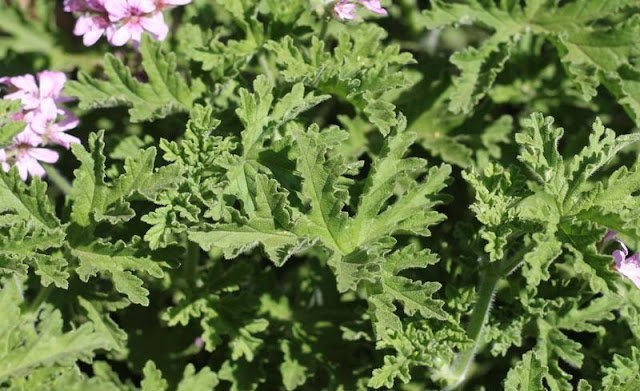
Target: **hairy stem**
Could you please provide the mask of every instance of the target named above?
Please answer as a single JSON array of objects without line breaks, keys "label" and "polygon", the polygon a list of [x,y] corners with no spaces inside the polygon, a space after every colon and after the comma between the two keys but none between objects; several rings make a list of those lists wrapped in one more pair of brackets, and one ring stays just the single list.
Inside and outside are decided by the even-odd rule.
[{"label": "hairy stem", "polygon": [[71,195],[72,190],[72,186],[68,180],[54,167],[47,164],[43,164],[44,169],[47,174],[47,176],[54,185],[63,193],[67,196]]},{"label": "hairy stem", "polygon": [[491,268],[487,268],[482,279],[478,292],[478,299],[472,313],[467,329],[467,337],[473,340],[472,346],[466,350],[459,353],[455,359],[450,370],[451,379],[455,380],[446,390],[453,390],[463,383],[466,378],[467,373],[473,361],[473,358],[480,344],[483,327],[487,320],[489,315],[492,300],[497,284],[502,276],[498,274]]},{"label": "hairy stem", "polygon": [[488,265],[485,270],[478,291],[478,299],[473,310],[467,329],[467,337],[473,341],[472,346],[466,350],[458,353],[451,366],[449,375],[450,385],[446,390],[454,390],[460,386],[466,380],[469,369],[473,363],[474,357],[481,342],[483,328],[490,314],[492,300],[498,284],[501,279],[507,276],[520,265],[525,254],[531,250],[533,246],[529,245],[524,247],[510,257]]}]

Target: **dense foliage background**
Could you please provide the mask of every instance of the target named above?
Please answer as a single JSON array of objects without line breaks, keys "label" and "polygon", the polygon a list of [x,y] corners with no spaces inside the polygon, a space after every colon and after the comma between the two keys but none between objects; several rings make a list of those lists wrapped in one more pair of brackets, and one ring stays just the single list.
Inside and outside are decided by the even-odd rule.
[{"label": "dense foliage background", "polygon": [[[639,248],[640,175],[636,126],[640,121],[640,0],[540,0],[382,1],[388,17],[359,6],[355,20],[340,20],[332,11],[336,3],[320,0],[201,0],[164,12],[170,31],[162,43],[145,33],[140,44],[114,47],[105,38],[88,48],[73,32],[76,15],[63,11],[63,1],[0,0],[0,78],[56,69],[69,77],[64,92],[81,124],[70,132],[82,142],[61,149],[58,163],[46,166],[48,176],[23,181],[15,167],[0,178],[0,390],[361,390],[377,388],[401,390],[640,390],[640,291],[610,256],[620,242],[602,240],[610,229],[630,248]],[[15,121],[16,101],[2,100],[0,106],[0,147],[8,147],[25,124]],[[638,260],[630,257],[631,274]]]}]

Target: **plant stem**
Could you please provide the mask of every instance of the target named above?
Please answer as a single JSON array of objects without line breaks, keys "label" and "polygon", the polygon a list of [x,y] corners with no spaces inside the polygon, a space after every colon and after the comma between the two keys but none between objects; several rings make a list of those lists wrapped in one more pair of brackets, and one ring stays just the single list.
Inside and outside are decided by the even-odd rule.
[{"label": "plant stem", "polygon": [[325,41],[329,26],[329,20],[331,20],[327,17],[323,17],[321,21],[321,27],[318,36],[320,40]]},{"label": "plant stem", "polygon": [[53,290],[54,286],[53,284],[48,285],[50,286],[44,287],[42,288],[29,307],[29,312],[34,312],[38,310],[42,303],[46,301]]},{"label": "plant stem", "polygon": [[473,340],[472,346],[466,350],[459,353],[455,359],[450,370],[451,378],[455,381],[446,390],[453,390],[463,383],[466,378],[467,373],[473,361],[474,356],[480,343],[482,334],[483,327],[488,318],[492,299],[498,282],[502,276],[496,273],[490,266],[485,272],[478,291],[478,300],[473,310],[467,330],[467,337]]},{"label": "plant stem", "polygon": [[59,190],[67,196],[71,194],[72,190],[72,186],[68,180],[54,167],[47,164],[42,164],[48,177]]},{"label": "plant stem", "polygon": [[186,242],[186,262],[184,266],[184,276],[186,281],[187,281],[189,292],[192,293],[194,292],[196,287],[195,284],[197,268],[199,262],[200,256],[200,248],[198,244],[191,242],[187,239]]},{"label": "plant stem", "polygon": [[529,245],[512,255],[512,256],[486,266],[478,291],[478,299],[473,310],[467,329],[467,337],[473,341],[472,346],[468,349],[459,353],[451,366],[449,375],[450,383],[446,390],[455,390],[466,380],[468,372],[481,341],[483,328],[486,323],[490,313],[492,299],[496,290],[498,282],[503,278],[507,276],[522,262],[524,255],[532,249],[533,245]]}]

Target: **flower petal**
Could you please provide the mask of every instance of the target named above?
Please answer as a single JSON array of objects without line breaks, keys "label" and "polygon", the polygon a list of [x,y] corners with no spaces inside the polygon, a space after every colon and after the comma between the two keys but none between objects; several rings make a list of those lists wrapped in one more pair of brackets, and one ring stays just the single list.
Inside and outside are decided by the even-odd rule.
[{"label": "flower petal", "polygon": [[27,152],[29,156],[33,157],[35,159],[48,163],[54,163],[58,161],[59,157],[58,152],[49,149],[43,148],[30,148]]},{"label": "flower petal", "polygon": [[109,40],[112,45],[117,46],[122,46],[128,42],[131,37],[131,32],[127,26],[128,25],[123,25],[114,31]]},{"label": "flower petal", "polygon": [[64,132],[52,132],[49,136],[48,140],[58,145],[62,146],[66,149],[70,148],[71,144],[79,144],[81,143],[80,139],[72,135],[70,135]]},{"label": "flower petal", "polygon": [[37,94],[39,90],[34,76],[30,74],[26,74],[28,75],[17,76],[9,78],[10,84],[21,90],[29,92],[33,94]]},{"label": "flower petal", "polygon": [[109,19],[112,21],[118,21],[127,17],[130,15],[130,9],[128,1],[124,0],[109,0],[104,3],[105,10],[107,11]]},{"label": "flower petal", "polygon": [[15,165],[17,168],[20,176],[23,181],[26,181],[28,177],[28,169],[27,162],[23,161],[17,161]]},{"label": "flower petal", "polygon": [[104,30],[100,30],[96,29],[97,30],[92,30],[88,32],[83,35],[83,44],[88,47],[93,45],[101,38],[104,33]]},{"label": "flower petal", "polygon": [[60,95],[64,87],[64,85],[67,79],[65,74],[61,72],[53,71],[44,71],[38,73],[38,77],[40,88],[40,98],[54,98]]},{"label": "flower petal", "polygon": [[139,13],[151,13],[155,11],[156,9],[156,5],[154,0],[129,0],[129,3],[131,7],[136,9]]},{"label": "flower petal", "polygon": [[380,0],[358,0],[360,4],[361,4],[374,13],[386,16],[389,13],[380,5]]},{"label": "flower petal", "polygon": [[161,13],[157,13],[149,17],[144,17],[140,18],[140,23],[142,27],[153,35],[156,40],[164,40],[169,32],[169,29],[167,25],[164,21],[163,14]]},{"label": "flower petal", "polygon": [[66,116],[59,121],[56,125],[57,131],[62,132],[68,130],[73,129],[77,127],[79,123],[79,119],[75,115],[68,111],[65,112]]}]

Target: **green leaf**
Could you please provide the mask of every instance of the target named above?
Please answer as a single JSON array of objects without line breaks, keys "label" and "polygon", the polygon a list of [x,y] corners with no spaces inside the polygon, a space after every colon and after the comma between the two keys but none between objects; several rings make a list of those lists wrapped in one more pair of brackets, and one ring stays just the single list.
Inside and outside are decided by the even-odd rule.
[{"label": "green leaf", "polygon": [[347,200],[347,193],[343,190],[336,188],[336,183],[345,172],[347,168],[340,156],[330,155],[330,148],[336,145],[323,142],[322,137],[336,137],[336,140],[343,140],[346,135],[334,129],[323,134],[319,133],[317,127],[312,127],[306,132],[300,132],[296,133],[295,154],[297,158],[297,168],[303,179],[301,194],[305,202],[309,204],[310,210],[300,221],[296,227],[296,231],[302,236],[308,236],[312,238],[319,238],[329,247],[339,251],[343,251],[352,245],[348,243],[351,239],[342,234],[346,228],[348,216],[342,209]]},{"label": "green leaf", "polygon": [[128,200],[145,199],[159,204],[159,195],[169,191],[175,190],[183,179],[183,168],[178,164],[173,164],[154,170],[154,163],[156,155],[156,148],[151,148],[140,150],[134,156],[125,158],[124,173],[115,179],[111,185],[105,181],[104,131],[97,134],[93,133],[89,136],[89,152],[78,144],[73,145],[72,150],[81,163],[81,167],[74,171],[75,177],[73,184],[71,220],[79,227],[94,227],[97,222],[106,221],[112,224],[118,224],[129,220],[136,215],[131,208]]},{"label": "green leaf", "polygon": [[82,297],[78,297],[79,303],[87,312],[87,316],[94,326],[95,330],[104,336],[107,341],[107,347],[109,350],[113,350],[119,353],[123,353],[127,351],[126,343],[127,345],[128,336],[126,332],[122,329],[106,314],[102,314],[95,305]]},{"label": "green leaf", "polygon": [[255,212],[249,214],[249,219],[233,224],[218,224],[214,226],[206,226],[203,230],[189,231],[189,239],[199,244],[207,252],[214,246],[223,250],[226,258],[233,258],[261,244],[269,257],[276,265],[281,266],[292,256],[309,247],[312,243],[305,239],[299,237],[291,232],[293,225],[287,199],[287,194],[280,190],[277,182],[259,173],[253,182],[248,183],[252,186],[247,190],[250,195],[252,205],[255,205]]},{"label": "green leaf", "polygon": [[292,357],[290,345],[288,341],[284,340],[280,342],[280,347],[284,355],[284,360],[279,367],[285,389],[288,391],[292,391],[305,384],[309,375],[307,372],[307,368],[299,362],[296,358]]},{"label": "green leaf", "polygon": [[381,368],[375,369],[367,385],[376,389],[384,387],[389,388],[393,387],[396,378],[400,379],[402,382],[407,383],[411,380],[409,362],[406,360],[392,356],[384,356],[384,364]]},{"label": "green leaf", "polygon": [[633,346],[632,345],[630,355],[627,356],[619,354],[614,354],[611,364],[604,368],[603,372],[607,375],[602,379],[602,383],[606,390],[614,390],[623,389],[618,387],[635,383],[639,381],[638,371],[640,371],[640,352],[637,347]]},{"label": "green leaf", "polygon": [[[640,52],[640,46],[634,38],[640,27],[636,19],[627,21],[622,10],[629,7],[637,6],[637,0],[628,0],[613,2],[602,0],[579,0],[561,3],[543,0],[529,0],[521,3],[468,0],[458,3],[434,1],[430,9],[424,12],[420,21],[427,28],[436,29],[451,25],[472,23],[492,30],[491,36],[477,48],[468,48],[453,54],[450,61],[460,68],[460,76],[455,77],[453,83],[455,91],[452,95],[449,107],[451,111],[468,113],[487,93],[492,86],[498,74],[502,72],[513,48],[523,35],[538,35],[550,41],[556,48],[566,71],[586,100],[596,95],[598,85],[603,84],[614,94],[636,122],[640,119],[639,70],[633,67],[634,59]],[[613,16],[616,21],[614,27],[608,27],[610,23],[595,23]]]},{"label": "green leaf", "polygon": [[369,121],[375,125],[382,134],[383,136],[387,136],[390,132],[392,128],[396,123],[396,114],[395,112],[396,106],[388,102],[381,100],[377,100],[366,97],[368,103],[363,112],[368,115]]},{"label": "green leaf", "polygon": [[162,278],[164,274],[160,265],[147,256],[138,254],[137,250],[121,241],[112,244],[102,241],[96,241],[90,244],[71,248],[71,253],[79,262],[79,266],[76,270],[81,280],[85,282],[90,278],[100,273],[108,273],[117,291],[126,295],[131,302],[148,306],[148,290],[142,287],[143,281],[131,272],[144,272],[155,278]]},{"label": "green leaf", "polygon": [[[402,158],[416,137],[411,133],[404,133],[404,117],[400,117],[397,135],[392,135],[387,141],[380,156],[375,162],[372,170],[365,182],[365,186],[353,225],[358,239],[358,244],[363,244],[389,234],[400,233],[409,233],[422,236],[431,236],[428,227],[444,220],[445,216],[433,210],[435,206],[442,203],[444,199],[438,194],[447,185],[452,166],[446,165],[429,168],[426,176],[421,182],[413,178],[426,169],[426,161],[416,158]],[[383,208],[398,187],[404,189],[397,196],[397,201]]]},{"label": "green leaf", "polygon": [[542,391],[546,389],[543,385],[542,381],[548,370],[536,356],[534,351],[528,351],[522,358],[509,372],[505,382],[505,391]]},{"label": "green leaf", "polygon": [[23,220],[30,221],[39,226],[47,228],[56,228],[60,226],[60,222],[54,213],[53,208],[46,194],[47,186],[43,181],[38,178],[32,180],[30,185],[26,185],[20,178],[15,168],[8,173],[0,172],[0,206],[0,211],[13,211]]},{"label": "green leaf", "polygon": [[67,261],[58,254],[49,254],[49,250],[58,249],[64,245],[65,233],[60,229],[48,229],[35,226],[33,222],[26,223],[14,217],[18,221],[4,228],[0,223],[0,272],[8,272],[26,276],[29,265],[33,266],[37,275],[41,276],[42,285],[47,286],[53,283],[58,287],[64,289],[68,288],[68,281],[69,275],[66,271]]},{"label": "green leaf", "polygon": [[265,76],[259,75],[253,83],[254,90],[253,94],[245,89],[240,89],[240,102],[236,114],[245,127],[241,134],[243,150],[243,156],[248,159],[254,158],[261,147],[268,132],[278,129],[281,125],[295,118],[301,113],[308,110],[330,97],[326,95],[316,96],[312,93],[305,94],[305,90],[302,83],[295,84],[291,91],[283,97],[272,107],[274,97],[272,93],[273,87]]},{"label": "green leaf", "polygon": [[206,367],[196,372],[195,368],[192,364],[188,364],[183,373],[183,378],[179,384],[178,383],[177,391],[209,391],[219,384],[218,378],[214,372],[212,372],[210,368]]},{"label": "green leaf", "polygon": [[130,107],[131,121],[136,122],[155,120],[179,112],[187,112],[202,92],[202,87],[195,83],[190,86],[177,70],[176,57],[175,53],[164,54],[160,43],[153,42],[150,37],[144,35],[140,47],[140,52],[142,56],[142,66],[149,80],[146,84],[135,79],[128,68],[122,62],[110,53],[104,56],[104,65],[107,81],[96,79],[82,72],[78,76],[78,81],[67,82],[66,93],[79,99],[81,108],[86,109],[125,106]]},{"label": "green leaf", "polygon": [[154,143],[154,139],[150,135],[146,135],[142,138],[136,135],[132,135],[125,137],[119,141],[117,145],[110,151],[109,156],[111,159],[118,160],[125,160],[126,158],[138,155],[140,151],[146,147],[148,147]]},{"label": "green leaf", "polygon": [[487,93],[494,83],[498,75],[504,68],[505,64],[509,58],[513,43],[509,41],[503,43],[501,38],[493,42],[488,42],[482,45],[480,49],[470,48],[464,51],[456,53],[451,56],[451,62],[457,66],[461,72],[461,76],[454,79],[453,83],[455,92],[451,95],[449,108],[454,113],[469,113],[480,101]]},{"label": "green leaf", "polygon": [[540,183],[544,184],[547,191],[563,199],[566,194],[567,188],[567,179],[565,175],[563,158],[557,148],[558,144],[564,133],[564,129],[553,126],[554,119],[551,117],[543,117],[543,114],[535,113],[530,118],[523,121],[524,130],[520,133],[516,134],[516,142],[520,145],[521,149],[518,158],[530,171]]},{"label": "green leaf", "polygon": [[260,368],[256,368],[255,365],[242,360],[234,362],[227,360],[223,364],[218,374],[220,379],[231,383],[230,391],[252,391],[257,390],[260,384],[265,382],[265,378]]},{"label": "green leaf", "polygon": [[124,168],[125,172],[118,178],[114,182],[111,190],[108,196],[107,203],[112,203],[120,199],[125,199],[135,194],[139,194],[149,201],[155,201],[156,197],[163,191],[169,190],[177,188],[178,183],[182,180],[182,173],[183,169],[178,165],[174,164],[160,168],[154,171],[154,164],[156,157],[156,149],[153,147],[143,150],[139,150],[137,154],[132,157],[125,158]]},{"label": "green leaf", "polygon": [[457,349],[466,349],[469,345],[469,341],[465,336],[465,332],[457,325],[447,322],[430,323],[431,322],[404,320],[405,325],[398,330],[389,330],[383,339],[379,340],[377,344],[378,349],[395,349],[395,355],[386,355],[382,366],[374,370],[367,384],[371,388],[380,388],[384,387],[394,389],[396,378],[406,384],[412,380],[411,369],[420,366],[430,368],[444,362],[451,362]]},{"label": "green leaf", "polygon": [[524,269],[523,273],[529,285],[535,287],[539,285],[541,281],[548,281],[550,277],[549,271],[549,267],[553,261],[559,257],[562,253],[562,243],[556,239],[554,235],[539,233],[533,234],[533,240],[535,244],[533,249],[526,254],[524,258]]},{"label": "green leaf", "polygon": [[142,391],[166,391],[168,388],[168,384],[166,380],[162,377],[162,372],[158,369],[153,361],[147,361],[143,369],[144,377],[141,383],[141,387]]},{"label": "green leaf", "polygon": [[89,152],[78,144],[72,144],[72,151],[81,163],[80,167],[74,171],[73,189],[71,196],[73,202],[71,214],[71,218],[74,223],[81,227],[88,227],[94,224],[92,218],[95,211],[104,214],[107,206],[108,188],[105,182],[105,158],[103,153],[104,149],[104,130],[97,133],[92,133],[89,137]]},{"label": "green leaf", "polygon": [[255,358],[255,354],[263,343],[263,340],[254,336],[255,334],[264,332],[269,326],[269,322],[265,319],[259,318],[244,326],[236,331],[237,334],[232,338],[229,344],[231,351],[231,356],[232,360],[236,361],[242,357],[251,363]]},{"label": "green leaf", "polygon": [[412,55],[406,52],[401,52],[399,45],[389,44],[384,41],[387,36],[386,31],[372,24],[353,26],[352,35],[345,32],[337,34],[338,43],[333,52],[325,51],[325,42],[315,37],[311,38],[311,43],[305,48],[296,45],[292,37],[288,36],[279,41],[270,41],[265,45],[273,55],[274,61],[279,65],[282,76],[289,82],[301,82],[322,92],[330,94],[350,103],[360,112],[364,112],[383,134],[387,134],[393,125],[394,106],[386,95],[408,86],[414,82],[409,75],[401,70],[401,66],[415,62]]},{"label": "green leaf", "polygon": [[25,129],[26,123],[22,121],[12,119],[11,116],[21,110],[20,101],[12,100],[0,100],[0,148],[3,148],[13,143],[13,138]]},{"label": "green leaf", "polygon": [[591,391],[593,390],[591,386],[588,382],[583,379],[581,379],[578,384],[578,386],[577,391]]},{"label": "green leaf", "polygon": [[38,369],[30,372],[28,376],[15,378],[11,379],[8,390],[15,391],[31,390],[44,391],[117,391],[121,390],[113,383],[107,379],[96,377],[89,377],[76,366],[69,367],[47,367]]},{"label": "green leaf", "polygon": [[0,353],[0,383],[4,383],[12,378],[26,375],[37,368],[57,366],[73,366],[77,360],[89,362],[93,357],[96,350],[109,347],[107,341],[101,333],[95,331],[92,323],[86,323],[68,332],[63,332],[63,323],[61,313],[47,306],[36,317],[29,313],[20,314],[19,306],[21,298],[14,280],[10,279],[3,283],[3,288],[0,292],[0,304],[7,321],[0,321],[0,346],[4,346]]},{"label": "green leaf", "polygon": [[188,199],[172,199],[173,204],[160,207],[141,218],[142,221],[153,226],[144,235],[144,240],[149,243],[151,249],[163,248],[173,243],[172,236],[186,231],[188,226],[180,222],[179,216],[191,221],[197,221],[196,216],[200,209],[188,204]]}]

